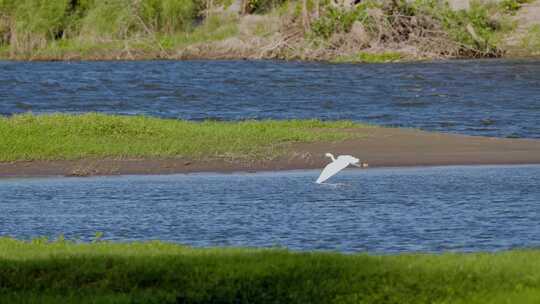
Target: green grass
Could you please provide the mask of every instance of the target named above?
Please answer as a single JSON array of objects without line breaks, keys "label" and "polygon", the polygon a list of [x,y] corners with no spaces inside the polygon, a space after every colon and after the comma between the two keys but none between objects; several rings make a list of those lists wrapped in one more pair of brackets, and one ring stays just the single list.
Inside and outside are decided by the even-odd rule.
[{"label": "green grass", "polygon": [[0,0],[0,47],[8,49],[0,51],[2,58],[25,59],[63,59],[78,58],[91,59],[138,58],[160,58],[164,56],[163,50],[174,51],[192,44],[219,41],[237,34],[238,17],[226,14],[215,14],[200,21],[207,2],[199,0],[140,0],[135,4],[130,0],[112,0],[106,1],[84,0],[75,1],[63,0]]},{"label": "green grass", "polygon": [[75,1],[65,0],[0,0],[0,17],[14,22],[1,22],[7,25],[7,29],[1,31],[10,33],[10,50],[26,56],[34,55],[35,50],[41,50],[47,47],[50,42],[68,39],[91,42],[96,44],[118,40],[133,40],[155,35],[156,33],[171,34],[190,30],[204,7],[201,1],[193,0],[141,0],[134,3],[130,0],[112,0],[106,1],[84,0]]},{"label": "green grass", "polygon": [[355,55],[351,56],[344,56],[340,57],[333,61],[337,63],[353,62],[372,63],[383,63],[396,62],[404,59],[404,57],[401,53],[397,52],[386,52],[376,53],[360,52]]},{"label": "green grass", "polygon": [[0,58],[7,58],[9,55],[9,47],[6,45],[0,45]]},{"label": "green grass", "polygon": [[160,36],[159,41],[165,49],[172,50],[199,43],[205,43],[223,40],[238,34],[238,20],[233,16],[229,16],[213,15],[208,18],[199,26],[192,31]]},{"label": "green grass", "polygon": [[295,253],[280,249],[255,249],[221,248],[198,249],[159,242],[133,243],[75,243],[64,241],[48,242],[42,239],[26,242],[5,238],[0,240],[0,303],[272,303],[512,303],[537,303],[540,296],[540,250],[519,250],[499,253],[451,254],[432,255],[424,254],[411,254],[387,256],[345,255],[334,253]]},{"label": "green grass", "polygon": [[500,6],[502,10],[506,12],[511,14],[515,14],[521,7],[524,4],[532,2],[532,0],[502,0],[498,5]]},{"label": "green grass", "polygon": [[348,129],[360,129],[368,126],[345,121],[325,122],[314,120],[219,122],[215,121],[196,122],[162,119],[138,116],[115,116],[91,113],[82,115],[68,115],[64,114],[44,115],[27,114],[0,118],[0,161],[33,160],[51,160],[112,157],[112,158],[179,157],[196,159],[205,158],[228,158],[263,159],[275,157],[286,151],[289,144],[298,142],[337,141],[357,136],[359,132],[353,133]]},{"label": "green grass", "polygon": [[[60,60],[69,58],[96,59],[106,58],[110,59],[118,56],[122,58],[130,58],[128,52],[143,58],[156,58],[163,56],[162,51],[166,51],[173,55],[175,51],[180,50],[191,45],[202,43],[207,43],[219,41],[232,37],[238,34],[238,25],[237,18],[230,16],[215,15],[206,19],[198,26],[192,29],[172,32],[155,32],[155,35],[146,35],[131,37],[127,37],[123,39],[104,38],[96,39],[97,34],[89,34],[78,37],[55,40],[48,41],[44,47],[36,49],[32,52],[29,58],[36,59],[56,59]],[[0,47],[0,57],[9,57],[9,46]]]},{"label": "green grass", "polygon": [[[41,59],[41,58],[62,60],[68,58],[71,56],[76,56],[76,58],[94,59],[107,58],[103,54],[118,54],[118,52],[123,50],[127,46],[131,48],[135,48],[133,44],[135,44],[127,40],[123,41],[104,41],[97,43],[95,43],[83,40],[69,39],[62,39],[64,40],[53,41],[49,42],[46,47],[34,51],[30,57],[33,59]],[[141,40],[136,41],[139,43],[144,42]],[[148,42],[149,45],[152,42]]]},{"label": "green grass", "polygon": [[521,44],[521,48],[529,53],[533,55],[540,55],[540,25],[533,25],[528,31],[524,38],[522,39]]}]

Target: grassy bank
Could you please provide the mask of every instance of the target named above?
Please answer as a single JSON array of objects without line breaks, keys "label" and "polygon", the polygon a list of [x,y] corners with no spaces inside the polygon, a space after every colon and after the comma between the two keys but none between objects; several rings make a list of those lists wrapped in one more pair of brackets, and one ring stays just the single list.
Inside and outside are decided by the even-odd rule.
[{"label": "grassy bank", "polygon": [[33,160],[55,160],[109,157],[113,158],[178,157],[194,159],[217,158],[250,159],[266,159],[278,156],[292,143],[299,142],[330,141],[341,140],[355,136],[347,130],[367,127],[367,126],[345,121],[333,122],[323,122],[315,120],[220,122],[213,121],[196,122],[162,119],[138,116],[118,116],[98,114],[70,115],[63,114],[45,115],[26,114],[10,117],[0,117],[0,161]]},{"label": "grassy bank", "polygon": [[235,0],[142,0],[138,1],[124,0],[97,1],[93,0],[0,0],[0,57],[12,59],[28,59],[65,60],[73,59],[226,58],[334,60],[338,61],[385,62],[377,54],[393,54],[390,61],[429,58],[475,57],[496,57],[504,54],[501,44],[502,37],[511,32],[514,26],[509,18],[520,6],[523,0],[506,0],[500,3],[473,1],[470,10],[454,11],[445,1],[429,0],[404,1],[378,0],[366,0],[357,5],[349,6],[343,1],[307,0],[240,0],[240,8],[235,8]]},{"label": "grassy bank", "polygon": [[426,255],[412,254],[391,256],[345,255],[334,253],[294,253],[279,249],[266,250],[252,249],[197,249],[158,242],[121,244],[111,243],[76,244],[63,241],[49,243],[43,240],[24,242],[5,238],[0,240],[0,302],[5,303],[238,303],[536,303],[540,295],[540,252],[535,250],[495,253]]}]

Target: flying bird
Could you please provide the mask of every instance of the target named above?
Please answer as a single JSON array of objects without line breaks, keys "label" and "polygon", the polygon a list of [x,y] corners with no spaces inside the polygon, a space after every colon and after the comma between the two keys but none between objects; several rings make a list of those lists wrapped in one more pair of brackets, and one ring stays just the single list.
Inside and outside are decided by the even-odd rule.
[{"label": "flying bird", "polygon": [[316,181],[316,183],[320,184],[324,182],[331,177],[348,166],[351,165],[359,167],[367,167],[367,164],[361,163],[359,159],[349,155],[341,155],[336,158],[330,153],[326,153],[325,156],[331,158],[332,162],[325,167]]}]

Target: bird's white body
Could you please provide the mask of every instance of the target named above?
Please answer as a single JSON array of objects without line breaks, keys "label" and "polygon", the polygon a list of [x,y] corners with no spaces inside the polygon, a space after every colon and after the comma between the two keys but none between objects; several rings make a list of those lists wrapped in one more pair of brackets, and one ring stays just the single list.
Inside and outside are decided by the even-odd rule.
[{"label": "bird's white body", "polygon": [[326,153],[325,156],[331,158],[332,162],[325,167],[316,181],[319,185],[348,166],[352,165],[360,167],[359,159],[349,155],[341,155],[336,158],[330,153]]}]

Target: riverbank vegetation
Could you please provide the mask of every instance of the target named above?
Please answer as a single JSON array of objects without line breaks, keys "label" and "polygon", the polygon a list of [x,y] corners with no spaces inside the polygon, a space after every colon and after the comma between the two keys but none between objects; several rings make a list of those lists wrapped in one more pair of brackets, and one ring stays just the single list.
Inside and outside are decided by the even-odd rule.
[{"label": "riverbank vegetation", "polygon": [[400,60],[425,58],[492,57],[504,55],[500,44],[502,37],[511,31],[513,26],[508,17],[518,8],[521,0],[506,0],[501,4],[473,1],[469,10],[453,10],[445,1],[429,0],[364,0],[355,5],[355,1],[317,0],[142,0],[122,0],[98,1],[92,0],[0,0],[0,57],[14,59],[135,59],[160,58],[178,59],[199,58],[303,59],[312,60],[362,61],[379,60],[379,53],[399,54]]},{"label": "riverbank vegetation", "polygon": [[0,302],[5,303],[304,303],[524,303],[535,303],[540,296],[540,253],[536,250],[520,250],[497,253],[443,254],[410,254],[377,256],[361,254],[349,255],[334,253],[296,253],[281,249],[249,249],[219,248],[199,249],[160,242],[132,243],[114,243],[97,241],[93,243],[74,243],[60,239],[54,242],[38,239],[27,242],[2,237],[0,241]]},{"label": "riverbank vegetation", "polygon": [[531,27],[522,39],[521,44],[521,49],[527,53],[528,54],[536,55],[540,55],[540,25],[536,25],[532,27]]},{"label": "riverbank vegetation", "polygon": [[163,157],[198,159],[250,159],[263,160],[279,156],[290,143],[341,140],[359,136],[349,130],[369,127],[347,121],[325,122],[314,120],[301,120],[275,121],[271,120],[231,122],[208,121],[200,122],[161,119],[141,116],[115,116],[94,113],[81,115],[56,114],[52,115],[37,115],[27,114],[0,118],[0,161],[35,160],[66,160],[88,158],[165,158]]}]

